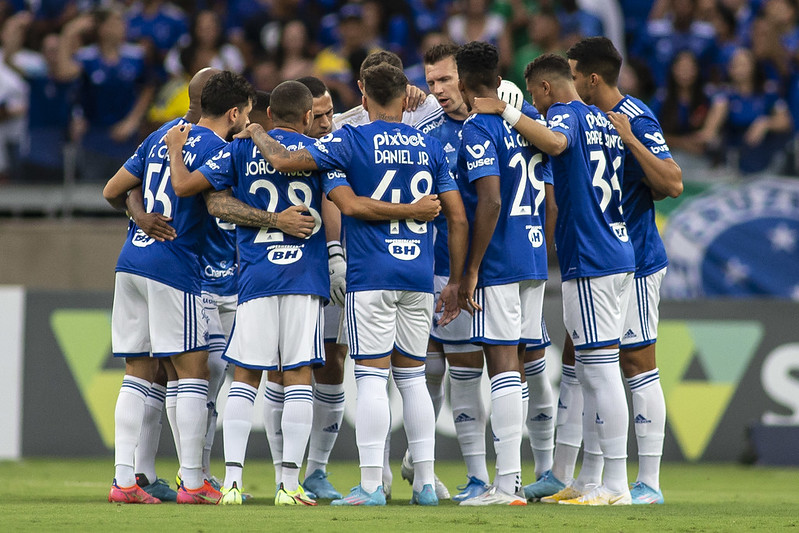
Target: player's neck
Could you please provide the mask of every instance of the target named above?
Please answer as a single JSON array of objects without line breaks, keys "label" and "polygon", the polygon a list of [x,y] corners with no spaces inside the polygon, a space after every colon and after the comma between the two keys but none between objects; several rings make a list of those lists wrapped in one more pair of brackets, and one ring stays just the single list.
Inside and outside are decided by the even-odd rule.
[{"label": "player's neck", "polygon": [[600,91],[598,91],[596,99],[594,103],[602,112],[606,113],[614,109],[623,98],[623,96],[617,87],[604,86]]},{"label": "player's neck", "polygon": [[401,105],[383,107],[371,104],[368,111],[370,121],[380,120],[388,122],[402,122],[402,106]]},{"label": "player's neck", "polygon": [[230,128],[226,117],[224,115],[223,117],[217,118],[201,117],[197,123],[197,125],[207,128],[211,130],[223,139],[225,139]]},{"label": "player's neck", "polygon": [[553,94],[555,101],[564,103],[568,103],[574,101],[583,102],[576,90],[573,86],[567,86],[560,89],[557,93]]},{"label": "player's neck", "polygon": [[282,123],[276,122],[273,124],[273,128],[302,134],[304,133],[304,126],[290,123]]}]

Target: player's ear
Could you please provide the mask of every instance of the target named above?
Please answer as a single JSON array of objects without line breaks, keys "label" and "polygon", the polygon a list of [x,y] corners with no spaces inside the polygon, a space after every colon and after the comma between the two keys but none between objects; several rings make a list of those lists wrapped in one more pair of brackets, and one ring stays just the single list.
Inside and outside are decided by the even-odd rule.
[{"label": "player's ear", "polygon": [[496,88],[500,88],[499,87],[502,81],[502,77],[501,76],[497,76],[496,83]]},{"label": "player's ear", "polygon": [[408,97],[407,96],[403,96],[402,101],[402,111],[404,112],[407,108],[408,101]]},{"label": "player's ear", "polygon": [[231,122],[235,122],[238,116],[239,112],[239,111],[238,107],[233,107],[227,112],[228,118]]},{"label": "player's ear", "polygon": [[362,81],[358,79],[357,84],[359,89],[361,93],[361,94],[365,94],[364,86]]},{"label": "player's ear", "polygon": [[544,90],[546,95],[551,93],[551,85],[548,81],[544,80],[540,83],[542,83],[542,87]]},{"label": "player's ear", "polygon": [[272,122],[274,119],[272,115],[271,106],[268,106],[266,111],[268,117]]},{"label": "player's ear", "polygon": [[[363,93],[362,96],[362,105],[365,111],[369,112],[368,105],[368,99],[365,93]],[[360,80],[359,83],[360,85]]]},{"label": "player's ear", "polygon": [[306,113],[303,119],[303,126],[308,127],[312,123],[313,119],[313,113],[312,109],[309,109]]}]

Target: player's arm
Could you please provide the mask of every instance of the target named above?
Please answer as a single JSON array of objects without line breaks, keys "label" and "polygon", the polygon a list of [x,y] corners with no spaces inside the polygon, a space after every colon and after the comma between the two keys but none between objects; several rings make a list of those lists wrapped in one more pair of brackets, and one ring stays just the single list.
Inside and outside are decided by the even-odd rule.
[{"label": "player's arm", "polygon": [[450,262],[450,275],[447,285],[442,291],[436,307],[436,312],[445,311],[438,323],[443,326],[455,319],[460,314],[460,308],[458,304],[458,296],[462,275],[465,265],[469,244],[469,226],[461,196],[458,190],[445,191],[439,194],[443,213],[447,222],[449,258]]},{"label": "player's arm", "polygon": [[336,187],[328,192],[328,198],[338,207],[342,214],[355,218],[371,221],[380,221],[404,219],[414,219],[424,221],[432,221],[439,212],[441,207],[438,195],[426,195],[413,204],[391,203],[356,195],[350,186],[342,185]]},{"label": "player's arm", "polygon": [[107,183],[103,190],[103,196],[108,203],[117,210],[126,211],[126,201],[129,191],[137,187],[141,187],[141,179],[134,175],[122,166]]},{"label": "player's arm", "polygon": [[548,255],[549,254],[554,257],[556,253],[554,236],[558,212],[557,204],[555,199],[554,186],[548,183],[545,183],[545,224],[544,231]]},{"label": "player's arm", "polygon": [[610,121],[616,129],[622,141],[640,164],[645,175],[644,182],[653,192],[653,196],[657,199],[661,197],[677,197],[683,192],[682,172],[680,167],[672,158],[660,159],[647,148],[633,132],[628,116],[624,114],[610,111],[607,115]]},{"label": "player's arm", "polygon": [[341,213],[338,208],[333,202],[323,195],[321,207],[321,216],[327,242],[329,275],[330,279],[330,293],[331,299],[334,303],[343,307],[346,293],[346,261],[343,248],[341,244]]},{"label": "player's arm", "polygon": [[498,114],[532,144],[548,155],[557,156],[568,148],[568,140],[566,136],[559,132],[552,131],[547,127],[527,116],[498,98],[487,98],[475,98],[472,107],[472,113]]},{"label": "player's arm", "polygon": [[273,228],[278,229],[284,233],[301,238],[305,238],[311,235],[315,226],[315,220],[311,215],[305,215],[307,207],[303,205],[290,207],[279,213],[270,212],[258,209],[248,205],[233,197],[231,189],[224,189],[219,191],[205,191],[204,196],[209,214],[231,223],[242,226]]},{"label": "player's arm", "polygon": [[126,213],[143,232],[150,237],[160,242],[175,240],[176,235],[176,230],[168,223],[173,219],[170,217],[166,217],[162,214],[157,212],[147,213],[145,208],[142,189],[139,187],[129,190],[125,201],[126,209]]},{"label": "player's arm", "polygon": [[307,149],[303,149],[294,151],[290,151],[266,133],[262,126],[256,123],[252,123],[243,131],[235,136],[238,138],[244,138],[251,137],[265,159],[279,172],[287,173],[300,171],[319,170],[316,162]]},{"label": "player's arm", "polygon": [[178,124],[169,129],[165,137],[165,142],[167,146],[168,150],[170,165],[170,178],[174,191],[178,197],[189,197],[212,188],[211,184],[199,170],[189,172],[183,160],[182,149],[186,142],[191,128],[191,124]]},{"label": "player's arm", "polygon": [[500,178],[496,175],[488,175],[474,181],[478,199],[474,216],[474,223],[472,229],[472,238],[463,278],[461,283],[459,296],[461,307],[465,309],[471,314],[476,310],[482,309],[473,299],[480,266],[494,232],[501,211],[502,203],[500,189]]}]

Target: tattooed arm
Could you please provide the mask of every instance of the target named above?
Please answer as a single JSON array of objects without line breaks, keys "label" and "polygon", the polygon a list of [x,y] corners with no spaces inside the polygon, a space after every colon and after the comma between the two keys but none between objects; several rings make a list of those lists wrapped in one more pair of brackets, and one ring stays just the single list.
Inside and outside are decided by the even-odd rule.
[{"label": "tattooed arm", "polygon": [[285,233],[296,237],[303,238],[310,236],[315,226],[315,221],[313,217],[302,213],[307,212],[307,206],[293,206],[279,213],[265,211],[250,206],[233,197],[230,188],[220,191],[208,191],[203,194],[210,214],[228,222],[242,226],[276,228]]},{"label": "tattooed arm", "polygon": [[305,149],[294,151],[290,151],[266,133],[262,126],[256,123],[252,123],[241,133],[235,137],[242,138],[251,137],[261,153],[277,171],[285,173],[299,171],[319,170],[315,161],[309,152]]}]

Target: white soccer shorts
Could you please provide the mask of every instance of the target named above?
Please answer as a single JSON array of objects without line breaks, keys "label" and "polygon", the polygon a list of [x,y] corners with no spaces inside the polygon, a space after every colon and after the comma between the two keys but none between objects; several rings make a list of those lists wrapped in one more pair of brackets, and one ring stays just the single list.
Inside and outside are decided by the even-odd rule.
[{"label": "white soccer shorts", "polygon": [[206,350],[208,346],[208,319],[204,312],[201,296],[187,293],[143,276],[117,271],[115,278],[115,289],[112,313],[112,350],[115,357],[167,357],[187,352]]},{"label": "white soccer shorts", "polygon": [[473,343],[500,345],[539,344],[543,342],[542,323],[543,302],[546,280],[524,280],[517,282],[480,288],[475,291],[475,302],[482,307],[482,311],[475,311],[471,323],[471,339]]},{"label": "white soccer shorts", "polygon": [[345,329],[343,325],[344,315],[343,308],[330,302],[324,309],[324,343],[347,344],[346,338],[344,334]]},{"label": "white soccer shorts", "polygon": [[234,324],[229,343],[223,358],[237,366],[258,370],[275,370],[282,371],[310,365],[320,365],[324,363],[322,298],[315,295],[274,295],[250,300],[238,305]]},{"label": "white soccer shorts", "polygon": [[551,345],[551,340],[548,333],[545,320],[542,315],[541,322],[542,339],[538,342],[533,342],[526,345],[525,351],[533,351],[546,348]]},{"label": "white soccer shorts", "polygon": [[208,328],[209,338],[216,338],[221,337],[228,339],[234,322],[237,305],[237,295],[222,296],[205,291],[203,291],[202,296],[204,310],[208,319]]},{"label": "white soccer shorts", "polygon": [[424,292],[393,290],[347,292],[345,304],[345,321],[349,351],[352,359],[375,359],[390,355],[395,347],[404,355],[416,360],[425,360],[433,312],[433,294]]},{"label": "white soccer shorts", "polygon": [[[435,313],[433,319],[430,338],[442,344],[445,353],[449,354],[468,353],[481,351],[480,347],[471,343],[471,316],[463,310],[453,321],[444,326],[439,326],[437,321],[441,318],[441,313]],[[448,276],[434,276],[434,288],[435,292],[434,301],[434,305],[437,302],[442,290],[448,282]]]},{"label": "white soccer shorts", "polygon": [[664,268],[649,275],[633,278],[633,290],[629,290],[629,302],[621,339],[621,348],[631,348],[643,346],[655,343],[657,339],[657,332],[659,320],[660,287],[667,269]]},{"label": "white soccer shorts", "polygon": [[621,273],[607,276],[571,279],[562,283],[563,310],[564,322],[567,332],[571,337],[576,349],[598,348],[619,343],[620,336],[629,300],[629,291],[632,285],[633,273]]}]

